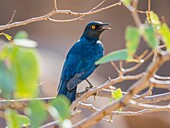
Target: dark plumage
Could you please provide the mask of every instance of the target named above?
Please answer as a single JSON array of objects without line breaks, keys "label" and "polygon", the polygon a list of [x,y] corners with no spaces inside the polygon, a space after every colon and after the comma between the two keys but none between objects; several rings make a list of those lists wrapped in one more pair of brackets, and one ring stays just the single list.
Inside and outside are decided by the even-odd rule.
[{"label": "dark plumage", "polygon": [[98,59],[102,57],[104,53],[104,49],[102,44],[100,40],[99,39],[100,34],[105,30],[110,28],[105,25],[109,25],[110,24],[105,24],[101,22],[95,21],[92,22],[88,23],[86,27],[85,28],[84,32],[79,40],[73,45],[68,53],[63,67],[59,85],[58,88],[58,95],[61,94],[65,95],[70,101],[72,103],[76,98],[76,93],[77,85],[84,80],[90,75],[91,75],[94,70],[99,66],[94,64]]}]

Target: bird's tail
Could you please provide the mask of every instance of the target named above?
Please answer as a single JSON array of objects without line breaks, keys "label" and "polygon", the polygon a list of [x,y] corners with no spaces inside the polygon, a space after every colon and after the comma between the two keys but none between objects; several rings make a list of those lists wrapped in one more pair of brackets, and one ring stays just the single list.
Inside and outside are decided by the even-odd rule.
[{"label": "bird's tail", "polygon": [[76,98],[76,91],[77,87],[73,89],[70,91],[67,89],[66,84],[62,84],[61,87],[59,84],[58,95],[65,95],[70,101],[71,104]]}]

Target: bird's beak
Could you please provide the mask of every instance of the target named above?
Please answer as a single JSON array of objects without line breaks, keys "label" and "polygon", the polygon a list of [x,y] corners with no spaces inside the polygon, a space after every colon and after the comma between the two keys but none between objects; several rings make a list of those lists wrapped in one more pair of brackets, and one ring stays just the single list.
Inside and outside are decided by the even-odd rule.
[{"label": "bird's beak", "polygon": [[101,27],[102,30],[110,30],[112,28],[107,25],[112,25],[109,23],[103,23]]}]

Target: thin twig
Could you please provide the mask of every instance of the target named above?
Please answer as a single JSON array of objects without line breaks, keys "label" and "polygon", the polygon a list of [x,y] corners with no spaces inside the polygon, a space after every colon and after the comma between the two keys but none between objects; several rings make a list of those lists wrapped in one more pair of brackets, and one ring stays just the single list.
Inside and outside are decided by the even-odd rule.
[{"label": "thin twig", "polygon": [[50,127],[58,124],[58,121],[52,121],[52,122],[45,124],[39,127],[40,128],[49,128]]},{"label": "thin twig", "polygon": [[[30,101],[42,101],[47,104],[48,103],[56,98],[57,97],[48,97],[46,98],[33,98],[23,99],[7,100],[0,100],[0,110],[5,110],[6,108],[17,109],[21,109],[27,106]],[[144,103],[154,103],[162,101],[170,100],[170,92],[166,92],[168,93],[159,94],[150,96],[145,96],[147,97],[141,98],[139,100],[140,95],[135,95],[132,99],[137,102]],[[112,93],[111,90],[107,89],[104,89],[96,93],[96,96],[103,97],[111,98],[112,97]],[[128,92],[123,92],[124,95],[128,94],[126,93]],[[78,95],[80,96],[83,94]]]},{"label": "thin twig", "polygon": [[151,0],[148,0],[148,12],[150,15],[151,7]]},{"label": "thin twig", "polygon": [[54,0],[54,10],[57,10],[57,0]]},{"label": "thin twig", "polygon": [[131,100],[129,101],[130,105],[131,106],[136,108],[145,109],[151,109],[165,111],[170,111],[170,105],[166,105],[162,106],[158,105],[153,105],[141,103]]},{"label": "thin twig", "polygon": [[[166,92],[168,93],[164,93],[150,96],[146,96],[142,98],[141,99],[141,95],[134,95],[132,99],[135,101],[142,103],[154,103],[163,101],[170,100],[170,92]],[[112,98],[112,91],[109,89],[103,89],[95,94],[97,95],[95,96],[101,97]],[[87,91],[83,92],[78,93],[78,97],[82,96],[83,94],[87,92]],[[127,92],[123,92],[122,91],[123,95],[127,94]]]},{"label": "thin twig", "polygon": [[92,95],[100,91],[105,88],[108,88],[113,85],[119,83],[123,81],[130,80],[137,80],[145,75],[143,74],[145,73],[143,73],[133,76],[124,76],[118,77],[114,79],[110,80],[102,85],[97,87],[95,87],[91,89],[86,93],[85,93],[80,97],[73,102],[71,106],[71,110],[72,110],[77,106],[80,101],[82,101]]},{"label": "thin twig", "polygon": [[149,89],[143,94],[138,97],[138,99],[144,98],[144,97],[152,95],[153,87],[152,83],[149,87]]},{"label": "thin twig", "polygon": [[16,14],[16,10],[15,9],[10,20],[7,24],[8,24],[12,23],[15,15]]},{"label": "thin twig", "polygon": [[136,94],[145,88],[148,87],[150,77],[154,76],[153,75],[162,64],[170,59],[170,52],[169,54],[161,55],[162,54],[158,55],[158,56],[155,61],[151,63],[148,67],[146,71],[146,75],[141,79],[138,81],[127,90],[128,93],[125,95],[119,100],[108,105],[101,109],[101,111],[95,112],[93,114],[86,118],[80,121],[74,125],[73,126],[73,127],[78,128],[86,128],[91,126],[96,123],[105,116],[108,115],[109,115],[110,112],[118,109],[122,107],[127,105],[129,101],[133,96],[135,94]]},{"label": "thin twig", "polygon": [[133,5],[133,9],[130,10],[129,8],[130,12],[131,11],[133,18],[137,26],[141,26],[141,21],[138,14],[137,15],[137,10],[138,0],[133,0],[132,5]]},{"label": "thin twig", "polygon": [[162,88],[170,90],[170,79],[169,81],[167,80],[165,81],[157,80],[153,78],[151,78],[150,81],[153,85],[154,87],[158,88]]},{"label": "thin twig", "polygon": [[[121,5],[121,2],[117,2],[117,3],[109,5],[105,7],[92,11],[83,13],[73,12],[69,10],[53,10],[47,14],[42,16],[36,17],[31,18],[23,21],[14,22],[9,24],[4,25],[0,25],[0,31],[7,29],[13,28],[16,27],[25,25],[35,22],[43,21],[51,19],[50,20],[50,21],[59,22],[68,22],[82,19],[79,17],[81,16],[85,16],[90,15],[104,11],[113,7]],[[75,19],[63,20],[55,20],[50,18],[50,17],[55,15],[57,14],[61,14],[70,15],[79,16]]]},{"label": "thin twig", "polygon": [[154,54],[153,49],[146,57],[142,59],[144,61],[138,61],[140,62],[136,64],[136,65],[132,67],[127,69],[123,69],[125,73],[131,72],[135,70],[141,66],[144,62],[150,58],[153,54],[153,52]]},{"label": "thin twig", "polygon": [[138,13],[144,14],[148,13],[145,11],[137,10]]},{"label": "thin twig", "polygon": [[159,80],[170,80],[170,77],[162,76],[161,76],[154,74],[154,78],[155,78]]},{"label": "thin twig", "polygon": [[[53,22],[62,22],[60,23],[66,22],[70,22],[78,20],[83,20],[83,17],[87,15],[81,15],[81,16],[74,18],[66,20],[57,20],[49,17],[48,20],[52,21]],[[88,10],[89,13],[96,9],[100,6],[106,1],[104,0],[103,1],[94,7],[89,11]],[[54,1],[55,1],[56,0],[54,0]]]},{"label": "thin twig", "polygon": [[119,72],[120,74],[120,71],[116,64],[112,61],[111,60],[111,65],[114,67],[118,74]]},{"label": "thin twig", "polygon": [[[165,109],[158,109],[160,108],[156,109],[158,108],[154,109],[150,109],[146,108],[138,111],[114,111],[110,112],[109,116],[110,115],[114,115],[127,116],[136,116],[148,113],[156,112],[161,111],[165,111]],[[93,104],[80,103],[80,107],[93,111],[94,112],[99,111],[101,110],[97,108],[92,105]],[[135,104],[131,105],[134,106],[134,105]],[[136,106],[135,107],[136,109]]]}]

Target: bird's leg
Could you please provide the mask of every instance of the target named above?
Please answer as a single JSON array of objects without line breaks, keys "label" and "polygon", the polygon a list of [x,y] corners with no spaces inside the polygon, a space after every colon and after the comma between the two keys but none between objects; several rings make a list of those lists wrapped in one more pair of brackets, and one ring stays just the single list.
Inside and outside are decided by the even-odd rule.
[{"label": "bird's leg", "polygon": [[[87,90],[94,87],[93,86],[87,78],[86,80],[90,86],[85,88],[87,89],[85,90],[89,91]],[[94,93],[93,96],[94,96],[94,100],[97,99],[95,98],[96,94],[97,93]]]},{"label": "bird's leg", "polygon": [[89,85],[90,85],[89,88],[93,88],[93,86],[89,80],[87,78],[86,80]]}]

